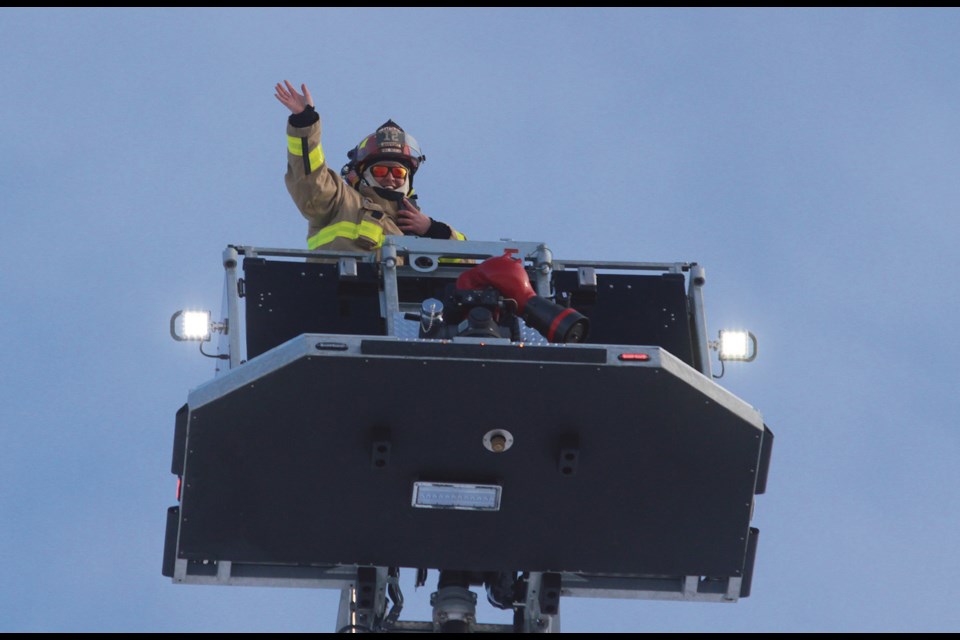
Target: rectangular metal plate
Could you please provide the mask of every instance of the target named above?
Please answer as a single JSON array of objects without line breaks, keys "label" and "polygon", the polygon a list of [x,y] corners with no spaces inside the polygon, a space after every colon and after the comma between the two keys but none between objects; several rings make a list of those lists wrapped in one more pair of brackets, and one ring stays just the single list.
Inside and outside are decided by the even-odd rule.
[{"label": "rectangular metal plate", "polygon": [[500,486],[456,483],[415,482],[413,487],[412,506],[419,508],[467,510],[472,511],[498,511],[500,507],[500,501],[502,489]]},{"label": "rectangular metal plate", "polygon": [[[319,349],[293,360],[278,359],[276,366],[197,405],[191,395],[177,559],[220,559],[251,563],[340,564],[417,567],[454,566],[467,570],[513,570],[680,575],[739,576],[743,568],[763,432],[731,402],[719,402],[712,384],[694,371],[687,375],[644,363],[637,365],[460,358],[404,357]],[[416,482],[502,487],[506,497],[495,511],[411,507],[411,490]],[[514,437],[510,449],[496,454],[484,446],[484,436],[493,429],[507,430]],[[378,443],[388,449],[376,459]]]}]

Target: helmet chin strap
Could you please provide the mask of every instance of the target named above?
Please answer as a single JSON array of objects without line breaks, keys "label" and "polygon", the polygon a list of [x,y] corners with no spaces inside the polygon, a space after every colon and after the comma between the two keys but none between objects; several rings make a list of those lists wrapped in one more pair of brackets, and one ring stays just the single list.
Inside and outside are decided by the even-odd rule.
[{"label": "helmet chin strap", "polygon": [[402,193],[393,190],[378,186],[372,187],[372,190],[379,196],[386,200],[395,202],[399,204],[402,200],[404,196]]}]

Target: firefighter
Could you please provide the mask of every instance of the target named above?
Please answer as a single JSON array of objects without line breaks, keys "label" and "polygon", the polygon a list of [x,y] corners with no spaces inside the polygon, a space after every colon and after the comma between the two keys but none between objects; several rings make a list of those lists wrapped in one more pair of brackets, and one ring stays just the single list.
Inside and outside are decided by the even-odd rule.
[{"label": "firefighter", "polygon": [[287,123],[288,161],[285,184],[295,203],[308,222],[307,244],[310,250],[372,251],[380,247],[386,235],[411,235],[430,238],[466,240],[465,236],[446,224],[423,214],[417,204],[413,186],[413,176],[425,159],[416,140],[390,119],[373,133],[365,137],[347,154],[349,161],[338,173],[328,166],[321,144],[321,122],[309,90],[302,83],[300,93],[286,80],[275,87],[275,97],[292,112]]}]

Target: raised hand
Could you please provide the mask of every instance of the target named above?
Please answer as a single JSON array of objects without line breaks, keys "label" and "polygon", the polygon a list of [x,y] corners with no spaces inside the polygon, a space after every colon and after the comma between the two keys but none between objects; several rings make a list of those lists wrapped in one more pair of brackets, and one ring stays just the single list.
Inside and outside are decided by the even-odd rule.
[{"label": "raised hand", "polygon": [[315,106],[311,95],[305,84],[301,84],[302,94],[298,93],[288,80],[286,80],[282,83],[277,83],[275,90],[275,97],[283,104],[294,114],[298,114],[304,111],[307,106]]}]

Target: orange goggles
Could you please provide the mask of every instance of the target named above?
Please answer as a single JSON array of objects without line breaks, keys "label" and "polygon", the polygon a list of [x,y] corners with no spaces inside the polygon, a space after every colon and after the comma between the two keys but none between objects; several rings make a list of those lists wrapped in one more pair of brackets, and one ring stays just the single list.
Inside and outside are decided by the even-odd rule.
[{"label": "orange goggles", "polygon": [[395,166],[375,165],[370,168],[371,173],[374,177],[379,179],[384,178],[389,174],[398,179],[404,179],[408,172],[407,168],[402,166]]}]

